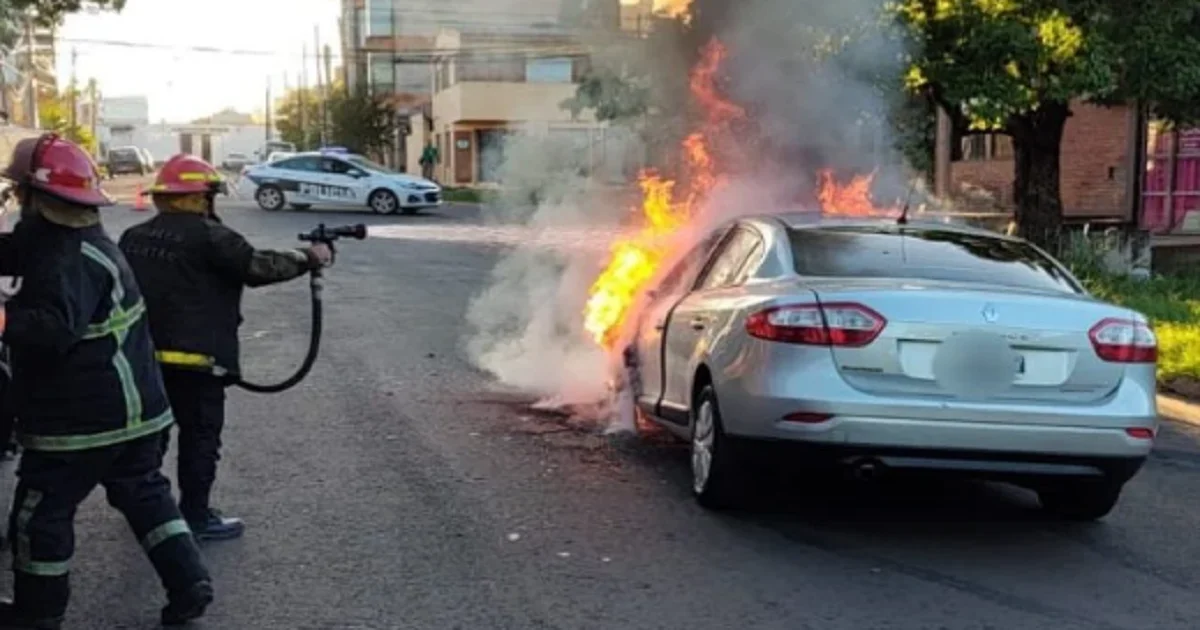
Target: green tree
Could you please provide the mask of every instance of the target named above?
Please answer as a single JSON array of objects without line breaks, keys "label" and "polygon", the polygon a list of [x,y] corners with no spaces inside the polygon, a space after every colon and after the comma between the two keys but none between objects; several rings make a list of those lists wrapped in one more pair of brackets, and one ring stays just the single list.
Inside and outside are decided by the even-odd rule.
[{"label": "green tree", "polygon": [[1021,234],[1041,245],[1057,250],[1061,223],[1060,168],[1061,141],[1073,102],[1086,101],[1102,105],[1144,103],[1158,116],[1181,124],[1195,121],[1200,111],[1200,6],[1195,0],[1159,0],[1133,3],[1126,0],[898,0],[894,7],[914,55],[907,79],[908,86],[925,94],[945,109],[959,133],[1000,132],[1011,136],[1015,152],[1014,195]]},{"label": "green tree", "polygon": [[301,150],[306,150],[320,146],[320,127],[321,113],[320,100],[313,89],[295,89],[288,91],[275,105],[275,124],[283,141],[294,143]]},{"label": "green tree", "polygon": [[94,154],[97,148],[97,141],[89,128],[77,124],[72,125],[70,111],[72,99],[69,94],[58,94],[54,95],[44,95],[39,98],[38,107],[38,112],[42,128],[57,133],[63,137],[74,142],[82,147],[90,153]]},{"label": "green tree", "polygon": [[337,84],[332,91],[328,105],[329,125],[329,138],[332,144],[344,146],[356,152],[367,154],[382,154],[393,147],[397,122],[393,108],[385,101],[371,95],[365,85],[352,90]]},{"label": "green tree", "polygon": [[127,0],[0,0],[0,49],[7,49],[14,45],[21,36],[22,24],[22,16],[29,15],[37,26],[53,26],[59,24],[66,15],[77,12],[86,7],[91,7],[119,11],[125,6]]}]

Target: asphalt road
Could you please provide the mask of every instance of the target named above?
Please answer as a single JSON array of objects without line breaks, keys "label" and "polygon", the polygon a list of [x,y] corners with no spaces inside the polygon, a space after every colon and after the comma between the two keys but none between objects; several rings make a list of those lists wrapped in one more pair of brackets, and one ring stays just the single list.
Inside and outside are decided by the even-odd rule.
[{"label": "asphalt road", "polygon": [[[602,437],[528,410],[519,399],[494,393],[484,376],[470,368],[461,350],[462,314],[499,251],[471,208],[449,207],[431,216],[395,217],[325,213],[266,214],[242,205],[225,211],[226,219],[262,246],[286,245],[315,222],[389,224],[392,237],[345,245],[328,281],[327,335],[319,364],[303,388],[270,398],[232,391],[224,460],[216,498],[219,506],[248,520],[245,539],[205,547],[217,579],[218,600],[200,627],[214,629],[738,629],[837,630],[900,629],[1192,629],[1200,623],[1200,491],[1200,429],[1169,425],[1155,454],[1106,523],[1059,525],[1040,519],[1031,494],[1012,488],[964,483],[908,483],[867,490],[816,478],[799,484],[776,505],[740,514],[714,515],[694,506],[687,489],[686,450],[662,441]],[[97,493],[80,509],[70,628],[154,628],[162,596],[151,570],[122,520]],[[281,377],[302,357],[307,322],[306,285],[302,281],[254,292],[246,300],[245,361],[249,374]],[[106,213],[114,232],[147,215],[116,207]]]}]

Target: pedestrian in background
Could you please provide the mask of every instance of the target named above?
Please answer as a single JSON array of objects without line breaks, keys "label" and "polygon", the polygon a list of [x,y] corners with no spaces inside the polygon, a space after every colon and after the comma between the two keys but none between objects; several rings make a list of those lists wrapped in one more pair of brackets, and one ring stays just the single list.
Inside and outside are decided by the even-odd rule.
[{"label": "pedestrian in background", "polygon": [[424,178],[433,181],[434,179],[434,166],[440,163],[440,151],[432,142],[428,142],[421,155],[420,162],[422,169],[422,174]]}]

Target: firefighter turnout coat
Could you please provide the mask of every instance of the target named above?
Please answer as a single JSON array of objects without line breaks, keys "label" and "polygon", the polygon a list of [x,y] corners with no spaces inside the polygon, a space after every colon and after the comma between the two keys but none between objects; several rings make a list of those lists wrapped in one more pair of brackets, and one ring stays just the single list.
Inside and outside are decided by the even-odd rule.
[{"label": "firefighter turnout coat", "polygon": [[98,222],[82,227],[66,227],[34,212],[21,219],[12,233],[0,235],[0,275],[21,277],[21,291],[5,304],[6,322],[2,338],[11,351],[15,411],[20,419],[18,432],[21,444],[31,451],[75,451],[122,443],[164,430],[173,420],[152,345],[145,305],[132,272],[117,247]]}]

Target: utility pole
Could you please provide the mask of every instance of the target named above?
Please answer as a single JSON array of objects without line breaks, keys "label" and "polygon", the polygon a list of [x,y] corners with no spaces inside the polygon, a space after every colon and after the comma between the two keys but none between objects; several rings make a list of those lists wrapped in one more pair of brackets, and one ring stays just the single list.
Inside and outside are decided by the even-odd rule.
[{"label": "utility pole", "polygon": [[265,96],[265,140],[268,144],[273,138],[273,117],[271,76],[267,77]]},{"label": "utility pole", "polygon": [[[78,108],[77,89],[77,59],[78,55],[76,47],[72,47],[71,52],[71,75],[69,87],[69,101],[70,105],[69,118],[70,124],[69,129],[69,133],[75,133],[78,124],[77,115]],[[78,140],[78,138],[73,138],[73,140]]]},{"label": "utility pole", "polygon": [[331,57],[331,49],[329,45],[325,45],[323,51],[324,68],[326,80],[324,87],[323,97],[325,105],[323,114],[325,123],[332,127],[329,113],[329,108],[330,94],[332,90]]},{"label": "utility pole", "polygon": [[[322,78],[322,60],[319,27],[319,25],[314,25],[314,63],[316,70],[316,83],[317,91],[321,99],[321,103],[319,109],[321,118],[319,127],[321,145],[324,146],[328,144],[327,125],[327,93],[324,88],[325,83]],[[325,77],[326,82],[329,77]]]},{"label": "utility pole", "polygon": [[307,88],[307,62],[308,58],[307,45],[302,45],[302,62],[299,80],[298,100],[299,104],[298,110],[299,120],[299,127],[301,134],[302,143],[301,150],[307,150],[308,131],[307,124],[306,107],[307,101],[305,92]]},{"label": "utility pole", "polygon": [[36,50],[32,17],[27,13],[24,17],[24,29],[27,48],[27,53],[25,61],[26,75],[26,92],[27,124],[32,128],[39,127],[36,69],[34,61],[34,55]]},{"label": "utility pole", "polygon": [[99,96],[97,90],[97,82],[95,78],[90,78],[88,82],[88,87],[90,104],[90,114],[91,118],[90,123],[91,133],[96,142],[96,150],[98,156],[100,149],[99,139],[97,135],[99,107]]}]

